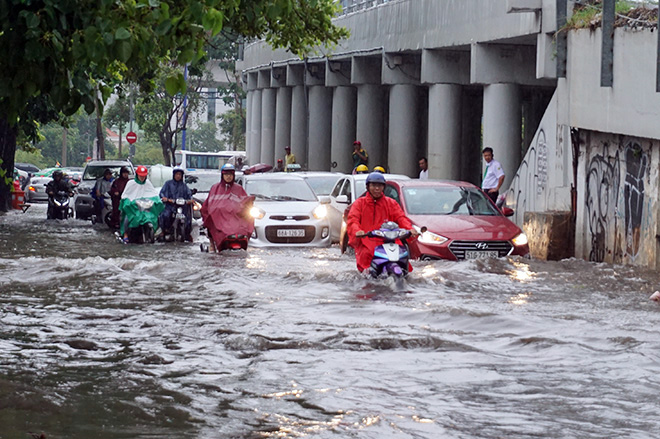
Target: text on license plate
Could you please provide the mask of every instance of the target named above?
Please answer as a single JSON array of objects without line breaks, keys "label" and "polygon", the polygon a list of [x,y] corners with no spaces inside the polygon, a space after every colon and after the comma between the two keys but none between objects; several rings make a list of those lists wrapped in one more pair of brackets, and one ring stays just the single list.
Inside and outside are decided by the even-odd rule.
[{"label": "text on license plate", "polygon": [[277,232],[277,237],[304,237],[305,235],[305,230],[303,229],[278,229]]},{"label": "text on license plate", "polygon": [[465,259],[479,259],[492,258],[496,258],[499,256],[497,251],[466,251]]}]

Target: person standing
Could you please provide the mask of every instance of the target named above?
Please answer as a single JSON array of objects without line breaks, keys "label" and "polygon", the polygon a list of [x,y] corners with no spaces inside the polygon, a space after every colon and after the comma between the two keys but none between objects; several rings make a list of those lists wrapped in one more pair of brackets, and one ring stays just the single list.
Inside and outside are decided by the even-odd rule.
[{"label": "person standing", "polygon": [[483,156],[486,163],[486,169],[485,167],[482,183],[482,189],[491,199],[495,204],[499,195],[499,190],[504,182],[505,176],[501,164],[493,158],[493,149],[489,147],[483,148]]},{"label": "person standing", "polygon": [[120,222],[120,216],[119,207],[122,194],[126,185],[129,180],[129,176],[130,172],[128,168],[123,165],[120,170],[120,176],[114,180],[110,189],[110,194],[112,201],[113,208],[112,215],[112,227],[119,230]]},{"label": "person standing", "polygon": [[419,159],[419,165],[420,169],[419,178],[420,180],[424,180],[428,179],[428,165],[427,158],[423,157]]},{"label": "person standing", "polygon": [[296,164],[296,159],[295,155],[291,152],[291,148],[288,144],[286,147],[285,145],[285,171],[288,171],[288,165],[292,164]]},{"label": "person standing", "polygon": [[358,166],[363,165],[368,166],[368,156],[367,151],[363,149],[360,140],[353,141],[353,150],[352,154],[353,164],[353,170],[355,170]]}]

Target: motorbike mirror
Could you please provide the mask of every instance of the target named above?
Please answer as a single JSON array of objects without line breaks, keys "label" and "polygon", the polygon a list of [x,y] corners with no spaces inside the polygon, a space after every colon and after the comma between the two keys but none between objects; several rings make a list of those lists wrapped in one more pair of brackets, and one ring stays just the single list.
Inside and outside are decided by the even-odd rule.
[{"label": "motorbike mirror", "polygon": [[197,188],[193,188],[192,190],[192,194],[194,195],[198,192]]}]

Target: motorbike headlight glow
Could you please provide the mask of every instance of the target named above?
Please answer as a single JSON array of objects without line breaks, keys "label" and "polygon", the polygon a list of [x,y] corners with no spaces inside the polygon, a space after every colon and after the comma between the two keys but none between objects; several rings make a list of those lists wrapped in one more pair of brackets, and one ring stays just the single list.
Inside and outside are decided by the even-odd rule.
[{"label": "motorbike headlight glow", "polygon": [[265,215],[265,211],[259,207],[253,206],[250,210],[250,216],[256,219],[262,219]]},{"label": "motorbike headlight glow", "polygon": [[324,205],[320,205],[313,209],[313,216],[317,219],[322,219],[326,218],[327,214],[327,207]]},{"label": "motorbike headlight glow", "polygon": [[524,246],[524,245],[528,244],[528,239],[525,233],[519,233],[512,241],[515,246]]},{"label": "motorbike headlight glow", "polygon": [[421,228],[415,225],[412,227],[420,234],[418,240],[418,241],[425,244],[430,244],[439,245],[445,243],[449,239],[441,235],[433,233],[428,230],[422,233]]},{"label": "motorbike headlight glow", "polygon": [[135,202],[139,209],[143,211],[144,211],[150,210],[154,203],[153,200],[147,199],[136,199]]},{"label": "motorbike headlight glow", "polygon": [[194,211],[198,211],[201,210],[201,204],[197,201],[193,200],[193,202],[192,206]]}]

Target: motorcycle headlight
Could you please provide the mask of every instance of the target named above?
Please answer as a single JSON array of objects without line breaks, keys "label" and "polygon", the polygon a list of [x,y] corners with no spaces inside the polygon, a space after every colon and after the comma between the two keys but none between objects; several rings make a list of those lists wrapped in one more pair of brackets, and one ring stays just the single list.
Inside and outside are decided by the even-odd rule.
[{"label": "motorcycle headlight", "polygon": [[421,228],[415,225],[413,227],[419,234],[418,241],[425,244],[430,244],[439,245],[445,243],[449,239],[441,235],[433,233],[428,230],[422,233]]},{"label": "motorcycle headlight", "polygon": [[192,206],[194,211],[198,211],[201,210],[201,204],[197,201],[194,200]]},{"label": "motorcycle headlight", "polygon": [[153,200],[147,199],[139,199],[135,201],[139,209],[145,211],[150,209],[153,205]]},{"label": "motorcycle headlight", "polygon": [[528,239],[525,233],[519,233],[512,241],[515,246],[524,246],[524,245],[528,244]]},{"label": "motorcycle headlight", "polygon": [[262,219],[265,215],[265,211],[259,207],[253,206],[250,210],[250,216],[251,216],[256,219]]},{"label": "motorcycle headlight", "polygon": [[322,219],[326,218],[327,214],[327,207],[324,205],[318,205],[313,211],[313,216],[317,219]]}]

